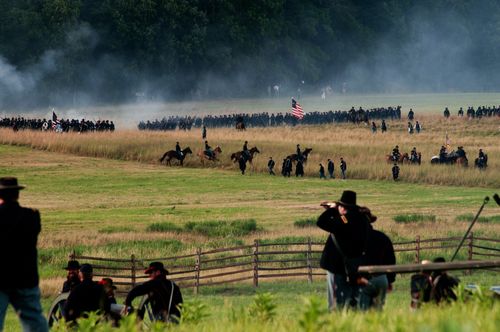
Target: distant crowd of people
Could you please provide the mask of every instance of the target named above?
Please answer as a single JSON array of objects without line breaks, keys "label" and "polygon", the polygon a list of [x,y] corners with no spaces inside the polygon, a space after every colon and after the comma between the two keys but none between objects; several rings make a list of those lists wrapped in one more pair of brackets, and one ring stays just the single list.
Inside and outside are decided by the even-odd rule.
[{"label": "distant crowd of people", "polygon": [[393,120],[401,118],[401,106],[394,107],[383,107],[364,110],[361,106],[357,110],[353,107],[348,111],[309,112],[304,114],[304,118],[300,121],[289,113],[273,113],[269,114],[268,112],[249,114],[209,115],[203,117],[189,116],[174,116],[166,117],[160,120],[146,121],[141,121],[138,125],[138,130],[159,130],[163,131],[180,129],[181,130],[190,130],[193,128],[201,128],[203,125],[209,128],[221,128],[225,127],[230,128],[234,127],[238,124],[244,124],[244,127],[264,127],[293,126],[298,124],[317,125],[332,123],[345,123],[349,122],[356,123],[364,122],[367,123],[371,120],[376,120],[389,119]]},{"label": "distant crowd of people", "polygon": [[106,131],[114,132],[115,128],[115,124],[109,120],[99,120],[95,121],[82,119],[81,120],[73,119],[62,119],[58,120],[34,118],[15,117],[7,118],[0,118],[0,128],[10,128],[15,131],[22,130],[50,131],[61,132],[83,132]]},{"label": "distant crowd of people", "polygon": [[[462,106],[457,112],[457,117],[463,117],[465,116],[470,119],[475,118],[489,117],[500,116],[500,105],[498,106],[480,106],[476,108],[469,106],[465,112]],[[448,107],[446,107],[443,112],[444,118],[450,118],[451,113]]]}]

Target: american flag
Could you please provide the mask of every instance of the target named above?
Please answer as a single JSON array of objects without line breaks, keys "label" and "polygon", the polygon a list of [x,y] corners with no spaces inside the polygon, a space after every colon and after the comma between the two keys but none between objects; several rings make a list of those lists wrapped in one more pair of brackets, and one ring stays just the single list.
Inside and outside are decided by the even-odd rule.
[{"label": "american flag", "polygon": [[304,116],[304,112],[302,108],[299,103],[298,104],[294,98],[292,98],[292,116],[296,117],[296,118],[301,120]]},{"label": "american flag", "polygon": [[58,124],[60,123],[58,119],[57,120],[57,116],[53,110],[52,119],[52,129],[55,129]]}]

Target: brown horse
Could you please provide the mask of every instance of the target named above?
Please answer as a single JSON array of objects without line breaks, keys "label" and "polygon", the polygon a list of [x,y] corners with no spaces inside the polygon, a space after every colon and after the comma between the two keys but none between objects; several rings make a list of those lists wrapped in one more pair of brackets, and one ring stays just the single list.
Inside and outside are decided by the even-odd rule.
[{"label": "brown horse", "polygon": [[192,154],[191,148],[187,147],[186,148],[182,150],[182,156],[179,160],[179,158],[175,150],[170,150],[164,153],[164,154],[159,160],[161,164],[165,159],[167,165],[171,166],[171,160],[174,159],[178,159],[180,163],[180,166],[183,166],[183,161],[185,158],[187,154]]},{"label": "brown horse", "polygon": [[222,151],[219,145],[213,151],[213,155],[214,156],[210,157],[206,154],[204,150],[201,150],[197,152],[197,155],[202,163],[203,164],[205,160],[210,161],[218,161],[218,155],[220,155]]},{"label": "brown horse", "polygon": [[[255,153],[260,153],[260,152],[257,147],[251,147],[253,148],[249,149],[249,154],[248,161],[251,165]],[[243,151],[237,151],[239,152],[232,153],[231,156],[231,160],[235,163],[238,161]]]},{"label": "brown horse", "polygon": [[[399,159],[395,162],[400,163],[409,163],[410,161],[410,159],[408,153],[402,153],[401,155],[400,153]],[[390,155],[386,155],[386,159],[385,157],[387,163],[394,163],[393,157],[392,154]]]},{"label": "brown horse", "polygon": [[245,131],[246,129],[245,124],[242,122],[237,122],[235,128],[236,126],[236,130],[241,131]]},{"label": "brown horse", "polygon": [[[312,148],[306,148],[302,153],[302,159],[303,163],[306,163],[309,153],[312,151]],[[293,161],[297,161],[297,154],[292,154],[288,156],[284,159],[290,158],[293,163]]]}]

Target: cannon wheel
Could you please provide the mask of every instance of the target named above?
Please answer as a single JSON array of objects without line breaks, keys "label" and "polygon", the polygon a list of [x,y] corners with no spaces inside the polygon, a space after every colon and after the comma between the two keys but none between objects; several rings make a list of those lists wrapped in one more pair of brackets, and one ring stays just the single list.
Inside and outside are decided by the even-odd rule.
[{"label": "cannon wheel", "polygon": [[137,316],[142,320],[143,324],[149,327],[157,320],[153,312],[149,296],[145,295],[141,300],[137,310]]},{"label": "cannon wheel", "polygon": [[52,327],[54,323],[60,320],[64,317],[63,310],[65,304],[68,298],[69,294],[70,293],[62,293],[54,300],[50,308],[47,319],[49,327]]}]

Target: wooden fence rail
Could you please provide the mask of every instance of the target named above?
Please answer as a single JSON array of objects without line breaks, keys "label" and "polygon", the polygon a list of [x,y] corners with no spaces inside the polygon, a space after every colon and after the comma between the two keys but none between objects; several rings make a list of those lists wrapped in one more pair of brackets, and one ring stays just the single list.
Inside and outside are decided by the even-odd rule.
[{"label": "wooden fence rail", "polygon": [[[325,242],[314,242],[309,238],[302,242],[297,241],[288,243],[271,243],[255,240],[253,244],[227,248],[212,249],[205,251],[198,247],[194,254],[167,257],[151,258],[139,258],[133,255],[128,259],[123,259],[95,257],[71,253],[69,258],[92,263],[97,277],[111,277],[119,287],[119,291],[125,292],[138,283],[144,282],[148,277],[142,273],[151,261],[162,261],[169,270],[170,279],[178,283],[185,288],[190,287],[194,288],[194,292],[199,292],[199,287],[251,280],[256,288],[259,284],[260,279],[279,278],[304,278],[311,282],[314,276],[323,276],[324,272],[319,266],[319,259]],[[424,239],[417,235],[415,241],[394,242],[394,247],[396,254],[413,256],[413,263],[418,264],[424,255],[430,256],[437,250],[456,248],[461,238],[457,237]],[[463,259],[471,261],[475,259],[498,259],[500,255],[500,239],[476,237],[471,233],[461,251]]]}]

